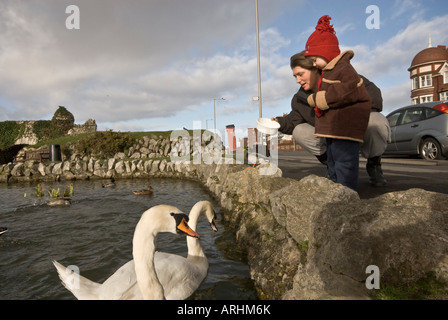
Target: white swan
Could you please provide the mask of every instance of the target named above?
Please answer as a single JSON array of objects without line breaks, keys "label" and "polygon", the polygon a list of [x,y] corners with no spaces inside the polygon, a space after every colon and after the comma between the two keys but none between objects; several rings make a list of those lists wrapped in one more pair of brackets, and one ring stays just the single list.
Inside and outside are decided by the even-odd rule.
[{"label": "white swan", "polygon": [[154,266],[155,242],[156,237],[159,232],[184,233],[189,236],[199,238],[199,235],[187,225],[188,217],[175,207],[166,205],[159,205],[151,208],[144,212],[135,229],[133,241],[133,253],[135,268],[133,272],[127,272],[127,266],[129,262],[120,268],[102,284],[97,283],[79,275],[55,261],[53,261],[63,285],[79,299],[164,299],[166,293],[157,276]]},{"label": "white swan", "polygon": [[[182,300],[191,296],[200,285],[207,275],[209,266],[208,260],[202,249],[199,239],[190,237],[187,237],[188,254],[187,258],[178,255],[161,252],[156,252],[155,259],[155,266],[158,277],[166,292],[166,300]],[[198,201],[192,208],[189,215],[189,226],[196,231],[197,221],[201,213],[204,213],[214,231],[218,231],[215,221],[215,213],[211,204],[209,201]]]}]

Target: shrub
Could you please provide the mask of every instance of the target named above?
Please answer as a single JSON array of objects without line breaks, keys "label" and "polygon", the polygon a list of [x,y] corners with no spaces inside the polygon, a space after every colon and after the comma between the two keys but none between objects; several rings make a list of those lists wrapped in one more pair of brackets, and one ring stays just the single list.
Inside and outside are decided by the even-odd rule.
[{"label": "shrub", "polygon": [[35,121],[33,125],[33,131],[36,135],[38,139],[38,141],[40,141],[57,137],[59,135],[57,130],[53,127],[53,123],[51,121],[47,120],[38,120],[40,121]]},{"label": "shrub", "polygon": [[131,147],[135,143],[135,139],[131,138],[128,134],[110,131],[96,132],[92,135],[81,139],[77,142],[75,147],[77,151],[85,154],[89,154],[94,155],[98,157],[104,158],[108,158],[113,157],[116,153],[120,152],[124,152]]},{"label": "shrub", "polygon": [[4,149],[14,145],[15,141],[24,130],[25,126],[16,122],[17,121],[5,121],[0,123],[0,149]]}]

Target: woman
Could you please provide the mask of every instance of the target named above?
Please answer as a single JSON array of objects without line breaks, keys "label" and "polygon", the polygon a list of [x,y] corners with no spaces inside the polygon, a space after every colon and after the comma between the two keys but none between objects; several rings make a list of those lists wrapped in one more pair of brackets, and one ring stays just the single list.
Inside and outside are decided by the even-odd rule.
[{"label": "woman", "polygon": [[272,120],[278,121],[280,125],[279,131],[285,134],[292,134],[296,142],[312,154],[316,156],[319,161],[326,165],[326,148],[325,139],[321,138],[316,138],[313,136],[315,131],[315,110],[308,105],[307,98],[311,92],[317,92],[318,88],[318,81],[320,77],[320,70],[313,66],[313,61],[304,57],[304,51],[291,57],[290,62],[290,66],[297,83],[301,86],[300,90],[296,93],[292,99],[291,104],[292,111],[288,114],[281,117],[273,118]]}]

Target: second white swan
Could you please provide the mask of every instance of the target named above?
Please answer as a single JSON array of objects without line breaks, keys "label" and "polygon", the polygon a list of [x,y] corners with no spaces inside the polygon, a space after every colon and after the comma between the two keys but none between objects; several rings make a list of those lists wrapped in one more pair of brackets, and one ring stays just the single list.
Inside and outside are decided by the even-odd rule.
[{"label": "second white swan", "polygon": [[[185,258],[178,255],[161,252],[156,252],[155,257],[155,265],[157,274],[163,286],[170,293],[166,295],[166,300],[182,300],[191,296],[196,290],[207,276],[209,265],[208,260],[203,250],[198,238],[187,237],[188,256]],[[216,216],[210,201],[199,201],[191,209],[188,222],[191,228],[196,229],[199,216],[204,213],[214,232],[218,231],[215,220]]]}]

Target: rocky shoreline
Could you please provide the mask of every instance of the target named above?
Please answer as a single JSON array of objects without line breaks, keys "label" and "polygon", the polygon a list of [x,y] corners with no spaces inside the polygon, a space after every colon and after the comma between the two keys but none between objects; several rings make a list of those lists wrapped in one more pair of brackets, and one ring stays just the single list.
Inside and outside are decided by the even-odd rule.
[{"label": "rocky shoreline", "polygon": [[[194,164],[188,161],[172,162],[166,159],[137,159],[125,160],[116,158],[107,160],[73,160],[46,164],[34,161],[0,166],[0,181],[9,183],[41,181],[104,179],[112,177],[116,179],[162,177],[191,179],[201,182],[219,201],[224,210],[223,216],[235,230],[238,246],[246,252],[251,276],[262,299],[368,299],[373,292],[368,283],[369,275],[368,268],[374,266],[378,272],[377,283],[399,285],[414,282],[432,273],[441,282],[448,284],[448,196],[419,189],[390,193],[373,199],[361,200],[356,192],[321,177],[309,176],[299,181],[282,177],[282,171],[273,165],[258,165],[254,167],[242,164]],[[272,175],[260,174],[266,169],[272,170]]]}]

